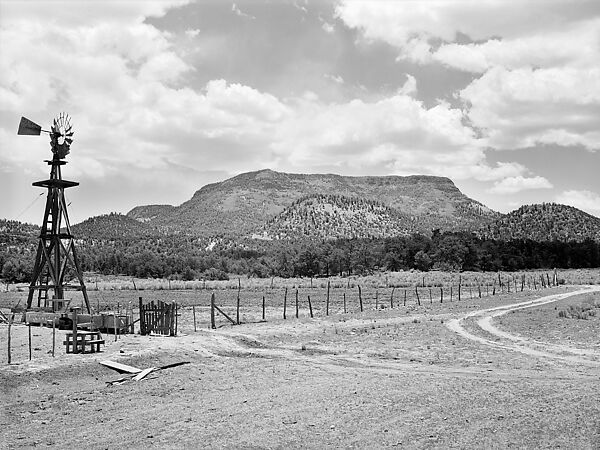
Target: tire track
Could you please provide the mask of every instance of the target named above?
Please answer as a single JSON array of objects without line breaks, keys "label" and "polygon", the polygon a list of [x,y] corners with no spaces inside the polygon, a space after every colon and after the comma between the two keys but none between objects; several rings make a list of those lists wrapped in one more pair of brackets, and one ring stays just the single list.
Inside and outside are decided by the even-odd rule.
[{"label": "tire track", "polygon": [[[491,347],[523,353],[527,355],[547,359],[561,360],[567,362],[595,366],[600,366],[600,354],[591,350],[578,348],[532,340],[518,335],[513,335],[494,326],[493,319],[513,311],[537,307],[574,296],[592,292],[600,291],[600,286],[589,286],[583,289],[567,293],[556,294],[529,301],[474,311],[449,321],[445,324],[450,330],[469,340]],[[475,334],[465,329],[462,322],[471,318],[477,318],[476,325],[482,330],[500,339],[500,342],[491,340],[483,336]]]}]

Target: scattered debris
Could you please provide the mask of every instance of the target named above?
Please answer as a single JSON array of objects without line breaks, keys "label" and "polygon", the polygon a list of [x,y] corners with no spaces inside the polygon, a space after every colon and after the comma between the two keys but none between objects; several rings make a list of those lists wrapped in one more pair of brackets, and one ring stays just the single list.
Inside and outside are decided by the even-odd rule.
[{"label": "scattered debris", "polygon": [[128,375],[112,381],[106,381],[107,385],[119,385],[132,380],[135,381],[140,381],[148,376],[150,373],[187,364],[191,361],[179,362],[170,364],[159,367],[152,367],[144,369],[141,369],[123,364],[112,361],[106,360],[99,363],[113,369],[121,373],[127,373]]}]

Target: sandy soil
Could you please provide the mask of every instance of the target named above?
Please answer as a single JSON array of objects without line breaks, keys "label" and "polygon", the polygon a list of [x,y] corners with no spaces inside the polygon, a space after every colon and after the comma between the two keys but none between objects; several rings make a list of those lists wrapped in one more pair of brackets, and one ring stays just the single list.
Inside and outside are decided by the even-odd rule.
[{"label": "sandy soil", "polygon": [[[6,325],[0,326],[0,448],[64,446],[96,448],[215,448],[559,448],[600,449],[600,332],[600,317],[584,320],[561,319],[559,328],[541,325],[559,320],[557,310],[592,295],[591,288],[562,288],[542,291],[428,304],[324,316],[321,309],[314,320],[302,309],[299,319],[272,319],[281,315],[279,308],[268,309],[268,321],[208,330],[205,321],[195,333],[190,308],[182,310],[179,337],[137,336],[105,336],[107,344],[99,354],[67,355],[59,344],[54,359],[51,354],[52,329],[32,328],[33,358],[28,361],[28,327],[20,325],[13,326],[13,364],[6,365]],[[105,358],[146,369],[184,361],[189,364],[154,372],[142,381],[113,385],[106,384],[123,376],[97,363]],[[254,319],[257,311],[244,312]]]}]

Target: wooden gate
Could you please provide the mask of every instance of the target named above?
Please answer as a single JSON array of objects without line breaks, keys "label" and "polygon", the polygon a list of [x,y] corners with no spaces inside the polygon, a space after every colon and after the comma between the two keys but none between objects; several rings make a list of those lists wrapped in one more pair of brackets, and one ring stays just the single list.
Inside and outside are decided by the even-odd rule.
[{"label": "wooden gate", "polygon": [[177,321],[178,305],[175,303],[165,303],[159,300],[156,305],[153,301],[143,306],[141,297],[139,301],[140,319],[140,332],[143,336],[152,333],[173,336],[177,336]]}]

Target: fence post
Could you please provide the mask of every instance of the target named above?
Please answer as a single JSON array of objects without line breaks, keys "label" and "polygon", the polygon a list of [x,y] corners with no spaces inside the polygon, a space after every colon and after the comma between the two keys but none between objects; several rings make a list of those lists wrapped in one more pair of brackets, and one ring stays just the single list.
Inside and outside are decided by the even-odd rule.
[{"label": "fence post", "polygon": [[407,292],[405,288],[404,290],[404,295],[403,302],[403,306],[406,306],[407,294]]},{"label": "fence post", "polygon": [[299,310],[298,293],[298,289],[296,289],[295,294],[295,305],[296,313],[295,317],[298,318],[299,318]]},{"label": "fence post", "polygon": [[359,297],[360,311],[363,312],[363,308],[362,295],[361,287],[359,284],[358,287]]},{"label": "fence post", "polygon": [[348,313],[347,312],[346,303],[346,294],[344,291],[343,296],[343,300],[344,314]]},{"label": "fence post", "polygon": [[193,313],[194,328],[194,332],[198,331],[197,330],[196,317],[195,305],[192,305]]},{"label": "fence post", "polygon": [[142,297],[139,297],[139,306],[140,326],[140,334],[143,335],[145,334],[145,325],[144,312],[142,300]]},{"label": "fence post", "polygon": [[287,299],[287,295],[288,289],[286,286],[284,295],[283,312],[283,318],[285,321],[286,317]]},{"label": "fence post", "polygon": [[330,293],[330,281],[328,281],[327,286],[327,290],[326,307],[326,314],[327,316],[329,315],[329,311]]},{"label": "fence post", "polygon": [[73,347],[73,353],[78,353],[77,342],[77,309],[79,308],[73,308],[72,317]]},{"label": "fence post", "polygon": [[211,309],[210,307],[211,313],[211,327],[212,329],[216,329],[215,318],[215,295],[213,291],[211,294]]},{"label": "fence post", "polygon": [[239,325],[240,323],[239,315],[240,305],[240,297],[241,285],[241,281],[239,277],[238,280],[238,291],[237,296],[236,315],[236,324]]},{"label": "fence post", "polygon": [[432,291],[430,287],[429,290],[430,304],[432,304],[433,303],[432,298]]},{"label": "fence post", "polygon": [[394,293],[395,287],[392,287],[392,289],[390,299],[390,307],[392,308],[394,307],[393,300]]},{"label": "fence post", "polygon": [[418,285],[415,286],[415,291],[417,299],[418,306],[421,306],[421,304],[419,295],[418,290]]},{"label": "fence post", "polygon": [[376,310],[380,309],[379,308],[378,301],[378,290],[376,290]]},{"label": "fence post", "polygon": [[262,320],[265,321],[266,321],[265,316],[265,295],[263,295],[262,302]]},{"label": "fence post", "polygon": [[308,297],[308,303],[309,307],[310,317],[313,318],[313,312],[312,305],[310,297],[310,295],[306,296]]},{"label": "fence post", "polygon": [[10,366],[11,362],[11,329],[15,314],[13,313],[10,318],[8,324],[7,348],[8,352],[8,363]]},{"label": "fence post", "polygon": [[28,323],[28,341],[29,357],[30,362],[32,359],[32,338],[31,327],[31,323]]},{"label": "fence post", "polygon": [[461,299],[461,291],[462,279],[460,275],[459,276],[458,294],[458,301],[462,300]]},{"label": "fence post", "polygon": [[440,287],[440,303],[443,303],[443,287]]},{"label": "fence post", "polygon": [[[52,357],[55,357],[55,350],[56,332],[56,325],[54,317],[52,320],[53,328],[52,347]],[[93,322],[93,317],[92,319],[92,324]]]}]

